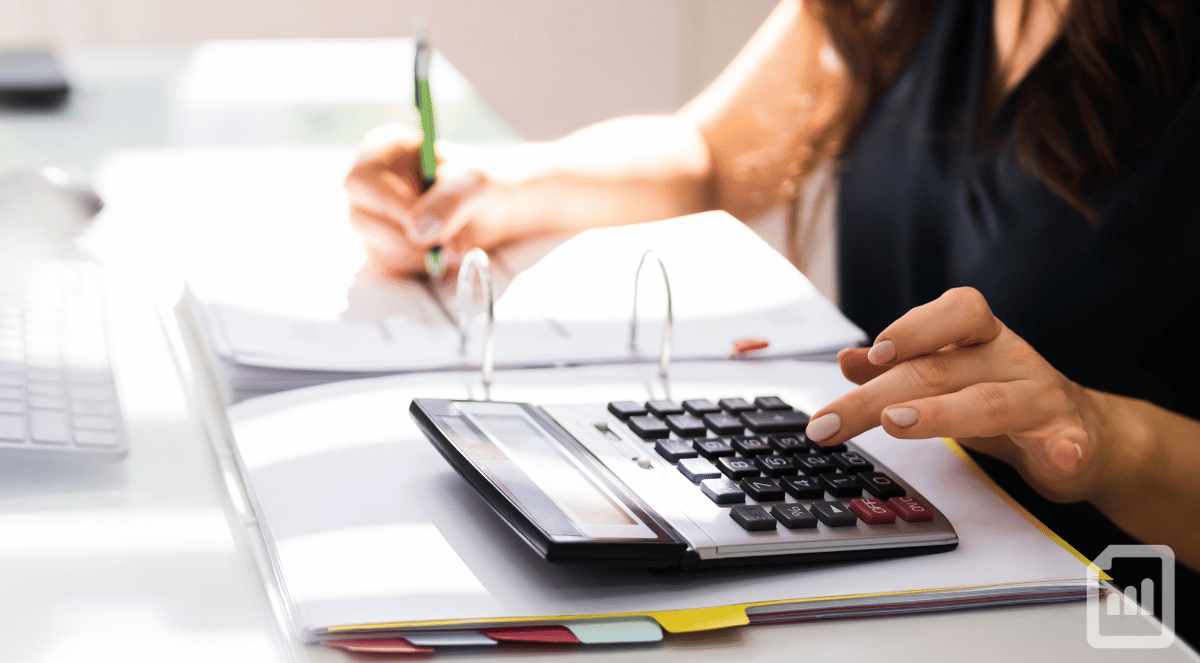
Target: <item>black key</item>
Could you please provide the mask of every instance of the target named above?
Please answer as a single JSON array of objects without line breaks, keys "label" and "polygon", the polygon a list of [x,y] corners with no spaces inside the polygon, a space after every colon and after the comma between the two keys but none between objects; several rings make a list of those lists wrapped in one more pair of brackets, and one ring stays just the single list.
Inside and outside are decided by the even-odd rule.
[{"label": "black key", "polygon": [[764,410],[793,410],[791,406],[776,396],[767,396],[763,397],[757,397],[754,402],[757,408]]},{"label": "black key", "polygon": [[751,403],[742,398],[723,398],[718,401],[718,405],[724,410],[733,414],[738,414],[743,412],[755,410],[755,406]]},{"label": "black key", "polygon": [[783,501],[785,498],[785,493],[774,480],[762,477],[751,477],[742,480],[739,485],[746,493],[759,502],[766,502]]},{"label": "black key", "polygon": [[655,451],[659,453],[663,458],[669,462],[674,463],[682,459],[693,458],[697,457],[697,453],[686,440],[675,439],[661,439],[655,445]]},{"label": "black key", "polygon": [[770,445],[765,438],[753,437],[735,437],[732,441],[732,447],[742,455],[748,457],[771,453],[772,449]]},{"label": "black key", "polygon": [[669,400],[651,400],[646,403],[646,408],[651,413],[661,417],[665,417],[670,415],[683,414],[684,410],[680,404]]},{"label": "black key", "polygon": [[669,438],[670,430],[666,423],[651,415],[637,416],[630,417],[626,423],[634,432],[643,438],[650,439]]},{"label": "black key", "polygon": [[824,488],[817,482],[816,478],[804,476],[789,476],[782,478],[781,482],[785,491],[797,499],[819,499],[823,497],[825,493]]},{"label": "black key", "polygon": [[854,526],[857,522],[857,518],[849,509],[845,504],[835,501],[818,501],[811,505],[810,510],[814,515],[827,525],[832,527],[849,526]]},{"label": "black key", "polygon": [[891,477],[881,472],[866,472],[858,475],[858,480],[861,485],[865,487],[868,492],[882,499],[888,499],[892,497],[901,497],[906,495],[906,490],[892,479]]},{"label": "black key", "polygon": [[776,520],[764,509],[756,505],[741,505],[732,507],[730,514],[733,519],[747,531],[767,531],[776,529]]},{"label": "black key", "polygon": [[702,458],[692,458],[679,460],[677,467],[681,474],[694,483],[698,483],[706,479],[715,479],[720,478],[720,471],[709,461]]},{"label": "black key", "polygon": [[686,411],[699,417],[705,414],[720,412],[721,410],[719,406],[706,399],[693,399],[683,401],[682,405]]},{"label": "black key", "polygon": [[723,457],[736,455],[734,449],[725,441],[719,438],[706,438],[693,440],[692,447],[703,457],[711,460]]},{"label": "black key", "polygon": [[711,413],[703,415],[703,420],[708,427],[716,433],[722,435],[734,435],[743,433],[745,428],[742,422],[736,417],[727,413],[721,412],[719,413]]},{"label": "black key", "polygon": [[817,518],[802,506],[795,504],[776,504],[771,509],[770,514],[774,516],[779,522],[789,529],[803,529],[816,527],[817,522]]},{"label": "black key", "polygon": [[715,464],[721,472],[731,479],[738,480],[759,475],[759,471],[749,459],[737,457],[722,457],[717,460]]},{"label": "black key", "polygon": [[642,404],[631,401],[618,401],[614,402],[610,402],[607,407],[608,411],[623,420],[627,419],[632,416],[641,416],[647,414],[647,411]]},{"label": "black key", "polygon": [[723,504],[744,503],[745,499],[745,493],[735,484],[731,480],[722,478],[702,480],[700,485],[703,493],[718,504]]},{"label": "black key", "polygon": [[769,439],[770,444],[775,448],[778,453],[786,455],[790,455],[804,453],[807,449],[806,443],[807,439],[803,434],[787,434],[785,435],[772,435]]},{"label": "black key", "polygon": [[818,477],[818,483],[826,489],[833,497],[857,497],[861,495],[862,487],[854,476],[842,474],[823,474]]},{"label": "black key", "polygon": [[778,477],[794,475],[799,473],[792,458],[778,455],[764,455],[759,456],[754,459],[755,464],[769,477]]},{"label": "black key", "polygon": [[848,473],[854,473],[871,472],[875,468],[872,464],[856,452],[852,451],[833,453],[831,456],[833,461],[839,468]]},{"label": "black key", "polygon": [[847,450],[845,443],[840,443],[836,445],[824,446],[814,441],[810,440],[804,435],[804,439],[810,452],[820,454],[827,454],[839,452],[843,452]]},{"label": "black key", "polygon": [[835,471],[836,467],[828,456],[816,454],[809,455],[800,455],[795,457],[797,466],[805,473],[812,476],[816,476],[821,474]]},{"label": "black key", "polygon": [[752,432],[759,433],[804,432],[810,418],[802,412],[773,410],[760,412],[745,412],[740,415],[741,420]]},{"label": "black key", "polygon": [[707,430],[703,422],[696,417],[690,414],[667,415],[667,424],[675,433],[681,437],[691,438],[703,436],[707,434]]}]

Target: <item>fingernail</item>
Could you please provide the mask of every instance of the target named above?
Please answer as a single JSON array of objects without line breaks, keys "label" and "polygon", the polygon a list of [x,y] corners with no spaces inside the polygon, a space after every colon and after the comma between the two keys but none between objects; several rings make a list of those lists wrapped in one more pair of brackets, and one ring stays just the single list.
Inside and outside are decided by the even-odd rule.
[{"label": "fingernail", "polygon": [[1065,470],[1072,470],[1076,468],[1083,456],[1082,448],[1079,444],[1071,442],[1065,442],[1055,446],[1051,453],[1051,459],[1054,464]]},{"label": "fingernail", "polygon": [[868,361],[876,365],[882,365],[887,363],[894,359],[896,355],[895,344],[890,340],[884,340],[873,345],[870,349],[867,355]]},{"label": "fingernail", "polygon": [[442,223],[437,217],[431,214],[424,214],[419,220],[416,225],[417,234],[422,241],[429,241],[441,231]]},{"label": "fingernail", "polygon": [[806,431],[806,434],[809,439],[816,442],[820,442],[829,438],[838,432],[841,426],[840,416],[835,413],[830,413],[809,421]]},{"label": "fingernail", "polygon": [[884,411],[894,424],[902,428],[906,428],[915,424],[918,419],[918,413],[914,408],[900,407]]}]

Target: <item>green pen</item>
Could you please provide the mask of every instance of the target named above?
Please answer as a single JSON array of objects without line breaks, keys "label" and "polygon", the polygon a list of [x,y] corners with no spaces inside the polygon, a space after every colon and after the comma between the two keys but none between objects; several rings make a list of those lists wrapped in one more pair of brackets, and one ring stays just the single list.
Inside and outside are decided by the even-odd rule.
[{"label": "green pen", "polygon": [[[417,18],[414,25],[415,55],[414,63],[415,105],[420,117],[422,140],[420,151],[421,179],[420,186],[422,194],[435,183],[437,162],[434,149],[435,131],[432,102],[428,77],[430,50],[423,19]],[[425,255],[425,265],[428,276],[439,279],[443,273],[442,248],[439,244],[430,248]]]}]

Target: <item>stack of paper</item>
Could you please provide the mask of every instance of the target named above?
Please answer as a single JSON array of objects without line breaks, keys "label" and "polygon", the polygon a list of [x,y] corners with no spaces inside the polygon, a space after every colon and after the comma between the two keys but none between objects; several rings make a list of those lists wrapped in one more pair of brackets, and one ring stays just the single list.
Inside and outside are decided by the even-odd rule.
[{"label": "stack of paper", "polygon": [[[634,277],[643,254],[649,249],[664,262],[669,278],[675,323],[671,356],[678,361],[726,358],[738,339],[755,338],[770,342],[756,357],[829,357],[838,350],[864,341],[864,335],[812,287],[805,277],[750,230],[724,212],[713,212],[654,223],[588,231],[562,244],[529,269],[515,276],[497,303],[495,341],[497,368],[518,368],[657,361],[666,309],[665,287],[656,267],[648,265],[641,275],[637,343],[630,347],[630,326],[634,303]],[[484,336],[483,315],[473,315],[464,352],[454,315],[454,301],[446,301],[446,289],[412,287],[401,291],[408,301],[404,315],[374,320],[302,320],[248,310],[194,296],[187,305],[213,356],[220,360],[227,396],[233,403],[255,395],[357,377],[405,372],[458,369],[479,366]]]}]

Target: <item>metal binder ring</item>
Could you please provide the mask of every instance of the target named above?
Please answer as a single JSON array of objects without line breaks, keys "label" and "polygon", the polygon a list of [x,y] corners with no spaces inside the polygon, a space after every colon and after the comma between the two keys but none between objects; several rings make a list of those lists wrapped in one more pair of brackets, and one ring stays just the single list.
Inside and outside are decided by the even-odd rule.
[{"label": "metal binder ring", "polygon": [[657,264],[663,279],[666,293],[666,318],[663,329],[663,335],[660,353],[660,364],[659,373],[660,377],[667,378],[671,355],[671,348],[673,332],[673,307],[670,283],[665,266],[661,259],[654,255],[652,250],[647,250],[642,256],[635,274],[633,309],[630,332],[630,348],[633,353],[637,351],[637,318],[638,287],[640,280],[640,273],[648,258],[652,257]]},{"label": "metal binder ring", "polygon": [[485,302],[487,319],[481,367],[481,381],[485,387],[490,386],[494,367],[494,332],[495,328],[494,305],[494,292],[488,257],[482,249],[476,247],[465,256],[459,272],[457,284],[457,307],[459,311],[460,355],[465,359],[468,339],[469,305],[473,301],[474,287],[474,277],[478,272]]}]

